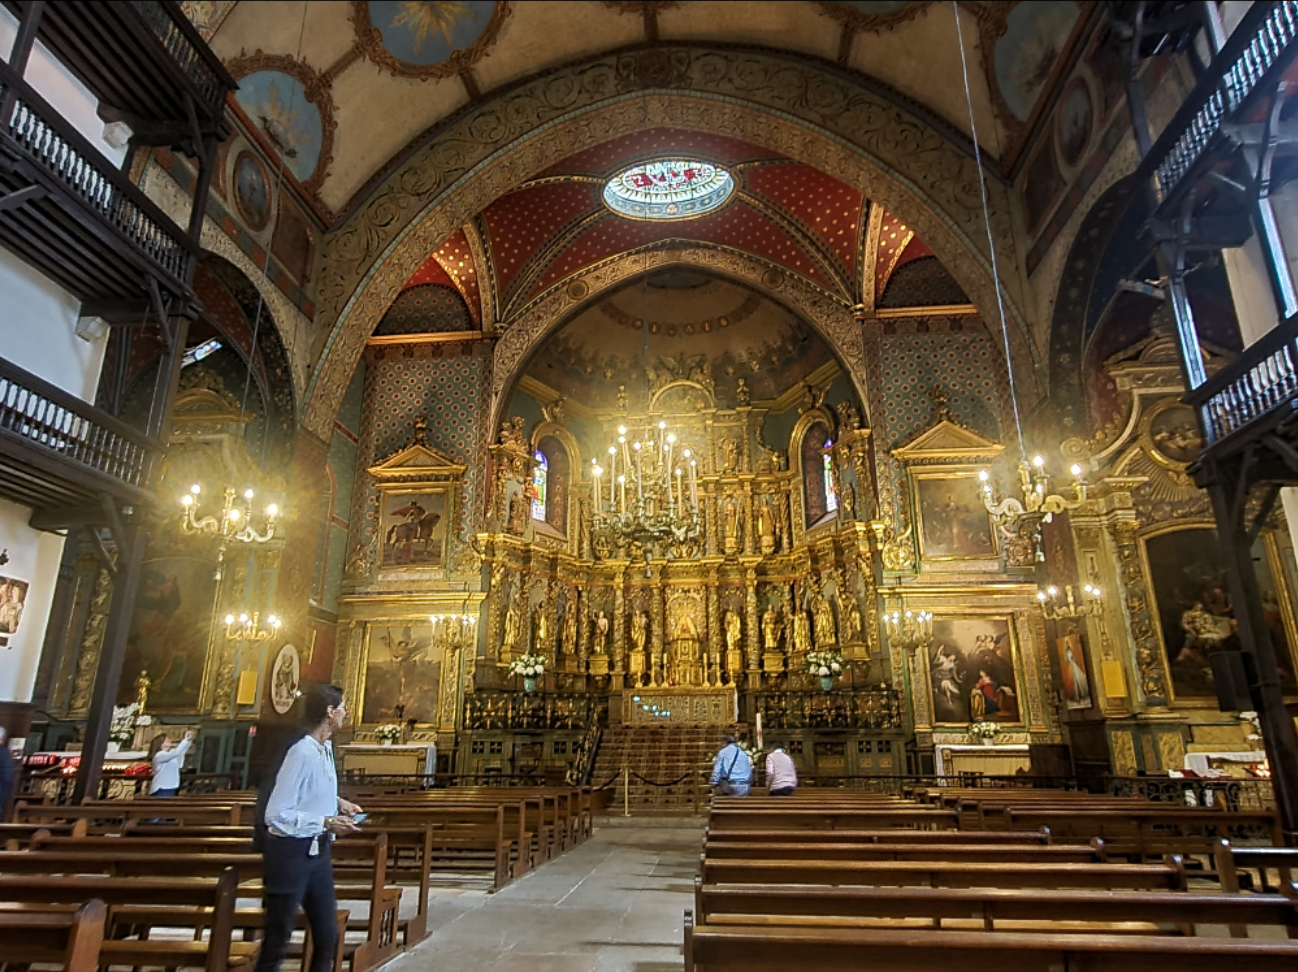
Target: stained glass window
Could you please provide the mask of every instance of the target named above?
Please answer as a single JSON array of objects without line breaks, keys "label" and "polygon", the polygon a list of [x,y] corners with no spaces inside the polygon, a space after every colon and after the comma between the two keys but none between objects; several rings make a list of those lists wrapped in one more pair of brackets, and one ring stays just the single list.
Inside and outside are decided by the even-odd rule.
[{"label": "stained glass window", "polygon": [[827,441],[825,447],[826,451],[823,455],[823,466],[824,488],[826,503],[826,512],[835,512],[838,507],[838,499],[833,477],[831,456],[828,450],[832,445],[832,441]]},{"label": "stained glass window", "polygon": [[686,159],[667,159],[635,165],[618,174],[606,184],[603,196],[606,206],[621,215],[636,219],[657,220],[673,220],[693,218],[714,210],[723,204],[734,191],[735,183],[730,173],[723,168],[703,161]]},{"label": "stained glass window", "polygon": [[532,519],[544,522],[546,518],[547,486],[549,464],[546,455],[539,450],[533,453],[535,462],[533,478]]}]

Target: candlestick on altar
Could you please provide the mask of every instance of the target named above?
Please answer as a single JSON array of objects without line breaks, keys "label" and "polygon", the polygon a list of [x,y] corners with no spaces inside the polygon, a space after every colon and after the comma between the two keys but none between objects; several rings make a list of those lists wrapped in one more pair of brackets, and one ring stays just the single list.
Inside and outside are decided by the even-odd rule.
[{"label": "candlestick on altar", "polygon": [[681,487],[682,475],[682,469],[678,467],[675,469],[676,483],[676,494],[677,500],[681,507],[684,508],[684,500]]},{"label": "candlestick on altar", "polygon": [[618,479],[620,495],[620,512],[625,515],[626,512],[626,479],[625,475],[620,475]]},{"label": "candlestick on altar", "polygon": [[601,503],[600,478],[602,471],[596,460],[592,460],[592,471],[594,479],[594,495],[596,511],[598,512]]},{"label": "candlestick on altar", "polygon": [[615,488],[616,470],[617,454],[615,446],[610,446],[608,450],[610,457],[610,475],[609,512],[613,513],[615,506],[614,490]]},{"label": "candlestick on altar", "polygon": [[643,490],[642,486],[643,478],[643,450],[639,441],[636,441],[633,447],[636,453],[637,468],[636,481],[637,503],[643,505]]},{"label": "candlestick on altar", "polygon": [[695,515],[697,516],[698,510],[697,491],[696,468],[696,461],[692,458],[689,463],[690,475],[691,499],[691,503]]}]

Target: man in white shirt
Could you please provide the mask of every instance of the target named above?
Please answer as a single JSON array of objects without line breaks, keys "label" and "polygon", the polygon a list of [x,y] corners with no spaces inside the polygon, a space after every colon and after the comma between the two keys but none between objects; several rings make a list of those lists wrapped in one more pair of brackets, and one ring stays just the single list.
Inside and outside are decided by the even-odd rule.
[{"label": "man in white shirt", "polygon": [[787,755],[783,749],[777,746],[768,753],[765,765],[769,795],[776,796],[792,795],[797,787],[797,772],[793,760]]},{"label": "man in white shirt", "polygon": [[149,791],[151,796],[166,797],[173,797],[177,795],[180,787],[180,773],[186,755],[191,747],[195,735],[194,731],[187,731],[179,745],[173,747],[170,738],[165,735],[156,736],[150,748],[150,760],[152,764],[153,774]]}]

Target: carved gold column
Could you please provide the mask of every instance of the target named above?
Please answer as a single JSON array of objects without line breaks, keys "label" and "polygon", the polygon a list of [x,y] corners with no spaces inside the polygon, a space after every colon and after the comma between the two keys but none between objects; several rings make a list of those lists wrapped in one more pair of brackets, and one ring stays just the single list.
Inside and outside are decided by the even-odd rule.
[{"label": "carved gold column", "polygon": [[751,489],[751,483],[747,483],[742,496],[741,508],[742,512],[742,519],[743,541],[742,548],[745,555],[752,556],[757,553],[756,527],[754,515],[755,511]]},{"label": "carved gold column", "polygon": [[1165,706],[1168,701],[1164,668],[1160,654],[1160,647],[1152,615],[1152,597],[1139,555],[1137,537],[1138,525],[1133,514],[1109,523],[1109,530],[1116,547],[1122,591],[1129,623],[1138,681],[1145,703],[1150,706]]},{"label": "carved gold column", "polygon": [[[101,567],[97,573],[90,599],[90,607],[81,637],[69,705],[69,715],[84,716],[88,709],[101,654],[108,613],[112,598],[112,575],[106,567]],[[118,552],[114,549],[109,552],[109,556],[115,565]]]},{"label": "carved gold column", "polygon": [[707,614],[705,620],[707,627],[707,638],[710,684],[720,685],[722,668],[722,629],[719,596],[719,572],[717,566],[712,566],[707,569],[706,582],[706,594]]},{"label": "carved gold column", "polygon": [[612,631],[613,635],[611,650],[613,657],[613,671],[616,676],[621,676],[625,669],[625,633],[627,620],[625,594],[626,564],[615,567],[614,575],[614,601]]},{"label": "carved gold column", "polygon": [[653,684],[658,685],[663,684],[666,680],[664,651],[665,647],[664,631],[665,621],[665,580],[663,568],[658,566],[652,570],[651,584],[650,639],[651,653],[653,660]]},{"label": "carved gold column", "polygon": [[746,661],[748,672],[748,688],[756,688],[760,677],[760,626],[757,591],[757,572],[755,567],[749,567],[745,573],[745,639]]},{"label": "carved gold column", "polygon": [[591,625],[588,619],[591,614],[587,587],[580,584],[577,588],[577,606],[576,610],[578,621],[577,643],[578,657],[578,669],[579,673],[585,673],[588,667],[591,631]]}]

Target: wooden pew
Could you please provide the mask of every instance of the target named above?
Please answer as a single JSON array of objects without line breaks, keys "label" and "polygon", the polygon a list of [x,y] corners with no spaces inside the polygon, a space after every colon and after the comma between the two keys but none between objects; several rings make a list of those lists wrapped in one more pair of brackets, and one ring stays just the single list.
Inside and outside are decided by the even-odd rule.
[{"label": "wooden pew", "polygon": [[1229,811],[1144,804],[1120,810],[1112,809],[1091,810],[1075,809],[1006,808],[1005,815],[1010,829],[1029,829],[1041,826],[1049,827],[1056,842],[1088,841],[1093,837],[1103,837],[1111,855],[1130,856],[1137,859],[1156,858],[1169,853],[1211,854],[1218,839],[1249,831],[1268,835],[1273,846],[1281,846],[1284,842],[1274,811]]},{"label": "wooden pew", "polygon": [[971,843],[830,843],[826,834],[826,842],[775,842],[704,841],[704,856],[710,862],[734,860],[817,861],[947,861],[955,863],[995,862],[1025,864],[1049,863],[1072,864],[1105,863],[1107,859],[1103,842],[1097,838],[1091,845],[1045,846],[1001,844],[986,845]]},{"label": "wooden pew", "polygon": [[242,808],[241,804],[218,806],[167,801],[105,801],[97,804],[72,806],[48,805],[32,805],[20,800],[15,806],[13,820],[17,823],[36,823],[73,822],[84,819],[93,831],[97,823],[110,825],[117,830],[127,821],[163,818],[189,824],[239,824]]},{"label": "wooden pew", "polygon": [[[1214,850],[1215,863],[1223,891],[1239,892],[1245,883],[1264,892],[1268,891],[1270,886],[1268,871],[1275,870],[1278,875],[1280,890],[1294,893],[1293,874],[1298,868],[1298,848],[1288,847],[1237,847],[1227,840],[1219,840]],[[1241,872],[1248,874],[1248,882],[1241,881]]]},{"label": "wooden pew", "polygon": [[1298,962],[1298,943],[1134,935],[998,933],[934,930],[904,930],[839,927],[832,928],[695,926],[688,914],[685,926],[685,972],[785,972],[792,968],[814,969],[818,972],[859,972],[863,968],[885,968],[892,972],[930,972],[934,969],[955,966],[1008,966],[1019,972],[1215,972],[1230,968],[1246,969],[1250,972],[1290,972]]},{"label": "wooden pew", "polygon": [[968,887],[1107,889],[1185,891],[1186,877],[1183,862],[1174,856],[1162,864],[1055,864],[965,863],[949,861],[861,861],[839,860],[788,861],[772,860],[715,860],[700,856],[700,876],[704,884],[798,884],[819,885]]},{"label": "wooden pew", "polygon": [[959,827],[959,814],[955,811],[946,811],[915,807],[874,809],[797,806],[780,809],[735,809],[714,806],[709,814],[709,832],[739,829],[867,830],[895,828],[926,829],[951,829]]},{"label": "wooden pew", "polygon": [[[491,874],[492,890],[497,890],[531,868],[531,835],[525,830],[526,818],[520,808],[508,815],[505,805],[456,807],[441,806],[384,808],[366,811],[371,814],[364,827],[405,829],[427,826],[431,833],[431,867],[439,869],[456,868],[486,869]],[[507,820],[512,818],[512,829],[507,829]]]},{"label": "wooden pew", "polygon": [[[223,972],[252,963],[259,952],[259,942],[233,941],[235,907],[239,880],[234,869],[227,869],[214,879],[178,879],[120,878],[36,875],[21,877],[10,874],[0,875],[0,901],[34,906],[13,913],[38,912],[50,904],[77,904],[96,898],[113,908],[148,904],[210,909],[207,940],[143,939],[104,939],[98,946],[96,964],[161,967],[198,966],[210,972]],[[100,928],[102,934],[107,920],[101,917]]]},{"label": "wooden pew", "polygon": [[87,822],[83,819],[70,823],[0,823],[0,847],[7,850],[19,850],[28,845],[32,837],[38,832],[58,834],[64,836],[84,836],[87,831]]},{"label": "wooden pew", "polygon": [[[832,832],[832,841],[836,843],[972,843],[983,845],[996,845],[1000,844],[1046,846],[1052,843],[1048,828],[1037,831],[989,831],[913,830],[901,829],[854,831],[850,830],[836,830]],[[826,834],[820,831],[792,829],[776,830],[729,830],[713,831],[709,827],[705,831],[705,840],[717,843],[732,842],[820,842],[826,840]]]},{"label": "wooden pew", "polygon": [[18,911],[0,910],[0,954],[5,962],[17,965],[36,963],[57,965],[67,972],[95,972],[99,964],[107,917],[107,907],[103,901],[91,900],[82,904],[74,911]]},{"label": "wooden pew", "polygon": [[1113,926],[1139,924],[1141,934],[1196,934],[1199,925],[1229,924],[1235,937],[1247,937],[1247,925],[1269,925],[1285,929],[1289,938],[1298,938],[1298,898],[1286,895],[1197,894],[1126,891],[1035,890],[1028,892],[1000,888],[856,887],[815,887],[795,885],[707,886],[696,878],[694,914],[698,925],[729,924],[804,924],[815,925],[856,924],[863,920],[902,922],[919,919],[933,928],[976,925],[975,931],[1014,930],[1029,922],[1050,934],[1079,931],[1078,925],[1093,925],[1097,931],[1110,932]]},{"label": "wooden pew", "polygon": [[[46,851],[0,852],[0,875],[102,875],[143,879],[166,877],[205,877],[232,871],[248,896],[260,894],[259,885],[245,887],[262,876],[262,855],[215,850],[179,854],[169,847],[142,849],[140,841],[100,836],[100,849]],[[362,972],[395,956],[398,944],[400,888],[389,885],[386,878],[387,856],[387,836],[381,833],[372,838],[336,841],[331,849],[336,873],[342,872],[335,884],[338,901],[366,901],[370,914],[364,921],[366,941],[343,948],[352,972]]]}]

